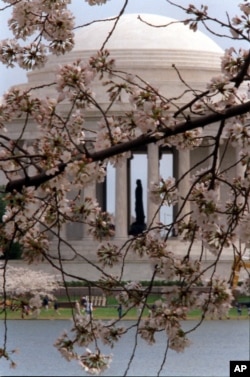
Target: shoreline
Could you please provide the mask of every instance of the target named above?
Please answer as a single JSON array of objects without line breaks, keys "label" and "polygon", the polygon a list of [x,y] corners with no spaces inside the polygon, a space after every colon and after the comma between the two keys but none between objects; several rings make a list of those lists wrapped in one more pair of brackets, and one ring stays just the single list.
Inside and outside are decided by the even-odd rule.
[{"label": "shoreline", "polygon": [[[44,317],[33,317],[20,318],[16,317],[14,318],[6,318],[7,321],[17,320],[24,321],[35,321],[39,320],[46,321],[50,321],[57,320],[55,321],[67,320],[71,321],[73,320],[73,316],[69,317],[70,316],[62,316],[58,315],[56,316],[52,316],[44,318]],[[203,322],[204,321],[242,321],[242,320],[246,321],[246,320],[250,321],[250,315],[241,315],[239,318],[234,316],[227,318],[204,318]],[[119,318],[115,317],[108,317],[102,316],[104,317],[93,317],[93,320],[96,321],[101,320],[106,321],[115,320],[119,321]],[[197,321],[201,320],[201,318],[197,316],[190,316],[185,319],[181,320],[184,321]],[[135,321],[139,318],[133,317],[125,317],[120,319],[122,321]],[[147,316],[140,318],[143,320],[148,318]],[[0,321],[4,321],[6,319],[4,318],[0,318]]]}]

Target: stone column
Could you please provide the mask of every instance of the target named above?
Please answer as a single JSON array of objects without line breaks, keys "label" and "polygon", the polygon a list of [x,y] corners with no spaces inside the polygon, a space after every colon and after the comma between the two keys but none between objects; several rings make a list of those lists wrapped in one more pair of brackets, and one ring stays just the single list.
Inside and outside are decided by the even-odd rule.
[{"label": "stone column", "polygon": [[[244,170],[245,170],[242,164],[240,163],[239,162],[236,166],[236,177],[240,177],[243,178],[244,176]],[[236,162],[240,161],[241,157],[240,151],[241,153],[241,149],[240,147],[236,147],[235,150],[235,162]]]},{"label": "stone column", "polygon": [[[84,198],[88,197],[92,198],[96,198],[96,183],[94,182],[84,188]],[[88,232],[89,228],[90,227],[86,224],[83,224],[83,237],[86,238],[91,238]]]},{"label": "stone column", "polygon": [[61,225],[60,234],[61,238],[65,240],[67,239],[67,226],[65,223]]},{"label": "stone column", "polygon": [[128,234],[128,202],[127,197],[128,199],[127,188],[127,160],[125,159],[119,163],[119,164],[116,168],[116,174],[115,181],[116,179],[115,196],[115,238],[127,238]]},{"label": "stone column", "polygon": [[[208,153],[209,155],[212,154],[212,156],[211,156],[209,161],[210,163],[210,168],[214,162],[214,154],[213,156],[214,151],[215,147],[213,146],[209,146],[208,149]],[[217,154],[216,166],[215,167],[217,173],[220,168],[220,158],[221,156],[220,151],[220,147],[218,147]],[[220,201],[221,195],[221,188],[219,188],[218,198]]]},{"label": "stone column", "polygon": [[[149,144],[147,148],[148,154],[147,153],[148,161],[148,190],[150,190],[151,184],[153,182],[158,182],[159,178],[159,149],[157,145],[155,144]],[[153,203],[150,199],[148,194],[147,211],[147,224],[149,227],[151,223],[156,224],[160,219],[160,215],[159,210],[156,216],[155,214],[159,207],[158,205]]]},{"label": "stone column", "polygon": [[[240,162],[236,165],[235,170],[235,177],[243,179],[245,170],[242,164]],[[235,161],[234,161],[235,163],[239,161],[240,161],[241,157],[240,151],[241,153],[241,149],[240,147],[236,147],[235,150],[235,155],[234,157]],[[248,248],[250,247],[250,244],[243,244],[243,243],[239,237],[239,250],[242,251],[242,247],[243,245]],[[244,203],[244,198],[243,198],[240,196],[239,195],[237,202],[238,205],[242,206],[243,201]],[[248,204],[250,204],[249,201],[248,199]]]},{"label": "stone column", "polygon": [[[241,163],[240,162],[236,165],[235,170],[235,177],[243,179],[244,177],[244,175],[245,169]],[[241,153],[241,149],[240,147],[236,147],[235,150],[235,155],[234,157],[235,161],[233,162],[237,163],[236,162],[240,161],[241,157],[240,151]],[[243,202],[244,199],[242,197],[238,197],[238,202],[239,204]]]},{"label": "stone column", "polygon": [[[179,193],[180,199],[179,197],[178,210],[182,207],[184,200],[181,198],[185,198],[190,188],[190,173],[186,173],[190,170],[190,151],[188,150],[179,150],[178,153],[178,175],[177,179],[178,179],[182,178],[178,186]],[[186,214],[190,212],[190,202],[186,202],[183,209],[182,210],[182,215]],[[184,173],[186,175],[183,177]],[[187,217],[186,220],[188,220]]]},{"label": "stone column", "polygon": [[[83,217],[80,213],[77,220],[67,223],[66,228],[63,223],[62,232],[66,232],[65,233],[67,240],[76,241],[82,240],[83,236],[83,230],[82,217]],[[82,190],[79,196],[78,190],[74,189],[73,189],[67,194],[67,198],[72,201],[73,200],[77,206],[81,204],[83,200],[83,194]]]}]

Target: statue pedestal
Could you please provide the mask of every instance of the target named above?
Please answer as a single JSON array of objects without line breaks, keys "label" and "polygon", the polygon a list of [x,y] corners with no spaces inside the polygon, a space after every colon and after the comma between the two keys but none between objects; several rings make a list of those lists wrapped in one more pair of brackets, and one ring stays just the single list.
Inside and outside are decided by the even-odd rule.
[{"label": "statue pedestal", "polygon": [[131,224],[128,234],[134,236],[138,235],[142,233],[146,230],[146,225],[145,223],[141,223],[135,222]]}]

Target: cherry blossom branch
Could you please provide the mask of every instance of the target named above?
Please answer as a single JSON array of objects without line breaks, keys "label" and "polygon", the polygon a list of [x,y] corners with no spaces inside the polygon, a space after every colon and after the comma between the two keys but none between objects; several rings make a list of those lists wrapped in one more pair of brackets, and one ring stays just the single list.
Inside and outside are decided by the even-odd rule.
[{"label": "cherry blossom branch", "polygon": [[[188,131],[193,130],[200,127],[204,128],[213,123],[231,118],[235,116],[245,114],[250,111],[250,100],[248,102],[234,106],[225,110],[223,113],[214,113],[201,117],[182,122],[178,124],[172,129],[169,128],[161,130],[162,136],[159,137],[154,135],[142,135],[133,140],[112,146],[109,148],[97,152],[89,153],[89,162],[94,162],[103,161],[111,157],[128,151],[135,148],[152,143],[155,143],[170,136],[176,135]],[[37,188],[42,184],[56,177],[60,174],[63,173],[68,163],[62,163],[57,166],[57,171],[53,174],[46,174],[46,172],[30,177],[22,178],[8,182],[6,188],[6,192],[11,192],[15,190],[19,192],[22,190],[23,186],[28,187],[33,186]]]},{"label": "cherry blossom branch", "polygon": [[245,59],[241,69],[237,75],[237,76],[232,79],[233,82],[235,82],[235,87],[238,88],[246,77],[248,77],[249,80],[250,78],[247,72],[248,72],[249,67],[250,63],[250,49],[247,56]]}]

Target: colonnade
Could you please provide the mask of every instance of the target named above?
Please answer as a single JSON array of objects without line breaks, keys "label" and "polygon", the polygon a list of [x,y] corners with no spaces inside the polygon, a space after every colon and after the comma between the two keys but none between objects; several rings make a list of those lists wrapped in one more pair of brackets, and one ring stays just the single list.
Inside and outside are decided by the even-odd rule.
[{"label": "colonnade", "polygon": [[[128,174],[129,174],[126,161],[125,161],[116,168],[115,210],[115,238],[127,238],[128,234],[129,211],[128,194],[127,190],[130,190]],[[191,210],[190,202],[185,202],[184,199],[189,191],[191,186],[190,180],[191,176],[191,167],[193,163],[191,156],[194,154],[199,153],[198,159],[204,157],[204,150],[201,149],[200,151],[196,150],[193,153],[188,150],[174,150],[173,157],[173,175],[177,181],[180,179],[178,186],[179,196],[180,197],[175,212],[182,208],[182,215],[186,215],[186,221]],[[143,188],[148,191],[152,182],[158,182],[160,175],[159,163],[160,161],[158,145],[154,144],[147,145],[147,164],[142,168],[147,169],[147,187]],[[156,224],[160,219],[159,210],[157,213],[158,206],[148,198],[147,203],[147,207],[145,210],[147,226]],[[240,150],[235,148],[234,156],[231,156],[230,164],[240,160]],[[242,165],[237,165],[234,174],[241,176],[243,176],[243,169]],[[218,151],[218,165],[220,160],[220,151]],[[207,149],[206,154],[212,151]],[[211,160],[206,162],[207,167]]]},{"label": "colonnade", "polygon": [[[125,159],[115,167],[115,177],[114,200],[115,204],[114,208],[115,212],[114,214],[115,236],[116,239],[127,239],[131,219],[130,212],[130,168],[129,170],[130,162]],[[140,169],[147,169],[147,187],[142,188],[147,192],[148,198],[146,206],[144,202],[144,208],[147,226],[153,225],[160,221],[160,211],[157,212],[158,206],[149,199],[149,190],[152,182],[158,182],[160,175],[160,164],[159,147],[155,144],[148,144],[146,152],[147,158],[144,166],[140,166]],[[185,196],[185,194],[189,188],[189,173],[186,174],[190,167],[190,156],[188,151],[175,151],[174,158],[175,160],[177,156],[177,163],[174,161],[173,173],[177,179],[183,177],[180,184],[179,189],[182,195]],[[74,228],[74,224],[68,228],[67,224],[66,238],[75,239],[85,239],[90,237],[88,231],[88,226],[84,224],[82,228],[82,234]],[[84,188],[84,197],[96,197],[97,195],[96,185],[94,183]],[[188,204],[185,204],[185,211],[188,212],[189,208]],[[108,182],[106,190],[110,189]],[[183,204],[180,202],[178,206],[179,207]]]},{"label": "colonnade", "polygon": [[[97,188],[95,182],[84,189],[84,197],[99,197],[101,192],[103,204],[106,200],[105,191],[111,189],[114,191],[114,213],[115,239],[127,239],[129,227],[131,225],[130,202],[130,180],[130,167],[131,161],[125,159],[115,167],[115,187],[110,189],[109,182],[106,183],[107,187]],[[174,210],[174,217],[178,210],[182,209],[182,215],[186,215],[186,221],[188,218],[188,214],[191,210],[189,202],[185,202],[184,199],[191,187],[190,180],[191,177],[190,168],[194,163],[195,160],[204,158],[204,149],[200,149],[200,153],[197,149],[192,152],[185,150],[173,150],[173,175],[177,181],[180,179],[178,186],[180,197],[177,205]],[[150,144],[145,151],[147,158],[144,166],[140,166],[140,169],[147,169],[147,187],[142,188],[147,192],[148,198],[147,203],[144,203],[144,210],[146,218],[146,226],[153,225],[160,221],[160,215],[159,210],[157,213],[158,206],[149,199],[149,189],[152,182],[158,182],[160,175],[160,158],[159,147],[155,144]],[[75,224],[67,224],[66,238],[79,240],[83,239],[90,238],[87,225]],[[231,158],[230,164],[232,164],[232,160],[236,161],[240,161],[240,149],[235,149],[234,154]],[[243,177],[243,167],[238,164],[234,173],[235,174]],[[211,154],[212,148],[207,148],[206,155]],[[206,166],[212,163],[212,159],[206,162]],[[103,209],[106,209],[104,204]]]}]

